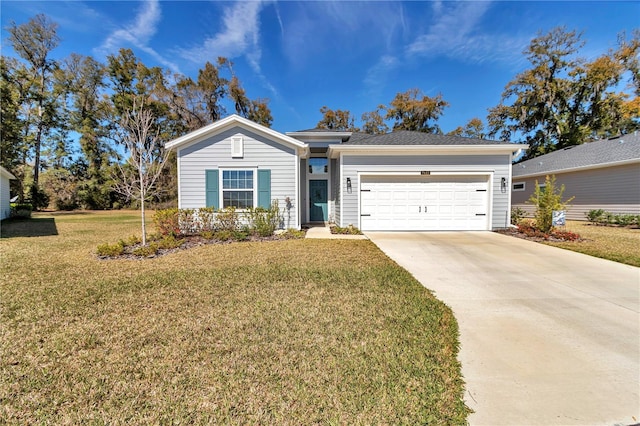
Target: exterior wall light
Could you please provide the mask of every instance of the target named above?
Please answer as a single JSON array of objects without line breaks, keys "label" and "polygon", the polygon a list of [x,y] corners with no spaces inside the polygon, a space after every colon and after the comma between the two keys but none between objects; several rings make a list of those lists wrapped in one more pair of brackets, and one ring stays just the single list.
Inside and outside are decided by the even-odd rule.
[{"label": "exterior wall light", "polygon": [[506,179],[507,178],[503,177],[501,179],[501,188],[502,192],[506,192],[507,185],[506,184]]},{"label": "exterior wall light", "polygon": [[347,177],[346,182],[347,188],[347,192],[350,193],[352,192],[352,187],[351,178],[349,177]]}]

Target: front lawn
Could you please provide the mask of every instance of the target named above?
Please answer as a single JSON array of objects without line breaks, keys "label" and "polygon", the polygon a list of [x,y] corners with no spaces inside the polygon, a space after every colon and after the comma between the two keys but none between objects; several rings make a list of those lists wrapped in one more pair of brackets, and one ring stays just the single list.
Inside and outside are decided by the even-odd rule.
[{"label": "front lawn", "polygon": [[139,233],[138,212],[102,212],[77,214],[35,214],[36,222],[3,222],[0,244],[0,423],[19,424],[47,423],[54,424],[96,423],[125,424],[187,423],[280,424],[464,424],[469,411],[462,401],[463,387],[457,355],[457,325],[451,311],[367,240],[296,240],[208,245],[147,260],[99,260],[95,254],[96,245]]},{"label": "front lawn", "polygon": [[622,263],[640,267],[640,229],[634,229],[622,227],[616,227],[595,225],[588,222],[572,221],[567,221],[566,230],[580,234],[586,241],[572,242],[545,242],[545,244],[551,245]]}]

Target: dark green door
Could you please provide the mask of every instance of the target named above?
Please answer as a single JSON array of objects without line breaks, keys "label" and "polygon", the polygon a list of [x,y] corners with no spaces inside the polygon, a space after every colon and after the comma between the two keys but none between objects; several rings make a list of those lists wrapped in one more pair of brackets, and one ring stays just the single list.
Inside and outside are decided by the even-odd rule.
[{"label": "dark green door", "polygon": [[327,203],[328,197],[328,187],[327,180],[309,180],[310,220],[312,222],[327,221],[328,217],[328,207]]}]

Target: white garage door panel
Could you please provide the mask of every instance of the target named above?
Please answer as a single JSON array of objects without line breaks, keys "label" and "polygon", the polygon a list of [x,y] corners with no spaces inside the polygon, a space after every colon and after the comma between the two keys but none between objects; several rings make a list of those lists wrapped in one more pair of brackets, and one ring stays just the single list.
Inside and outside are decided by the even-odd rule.
[{"label": "white garage door panel", "polygon": [[488,189],[486,176],[361,176],[361,229],[366,230],[488,230]]}]

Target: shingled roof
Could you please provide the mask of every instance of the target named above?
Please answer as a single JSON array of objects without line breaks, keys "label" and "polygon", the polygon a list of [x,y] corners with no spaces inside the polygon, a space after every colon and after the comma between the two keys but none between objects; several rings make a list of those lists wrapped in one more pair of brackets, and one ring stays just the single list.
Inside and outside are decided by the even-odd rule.
[{"label": "shingled roof", "polygon": [[401,146],[412,145],[504,145],[509,145],[510,142],[499,141],[482,139],[468,138],[457,136],[443,135],[412,131],[394,131],[390,133],[379,135],[369,135],[362,133],[353,133],[350,139],[343,143],[343,145],[397,145]]},{"label": "shingled roof", "polygon": [[562,149],[513,165],[513,177],[523,177],[531,175],[537,175],[593,166],[600,166],[608,164],[637,160],[640,162],[640,135],[634,133],[613,138],[586,143]]}]

